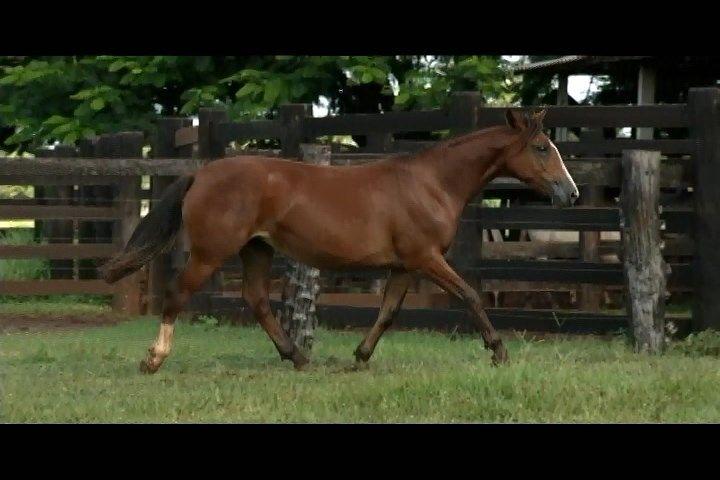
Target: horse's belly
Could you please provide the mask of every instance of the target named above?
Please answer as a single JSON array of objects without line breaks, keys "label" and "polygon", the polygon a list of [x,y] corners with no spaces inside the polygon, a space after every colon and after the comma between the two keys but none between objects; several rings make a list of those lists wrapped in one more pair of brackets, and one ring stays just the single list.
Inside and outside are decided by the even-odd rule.
[{"label": "horse's belly", "polygon": [[356,268],[388,266],[398,264],[399,261],[390,245],[382,241],[379,236],[357,235],[344,235],[337,232],[325,232],[312,234],[304,231],[284,231],[280,229],[274,232],[261,232],[255,236],[260,237],[280,253],[293,258],[303,263],[320,268]]}]

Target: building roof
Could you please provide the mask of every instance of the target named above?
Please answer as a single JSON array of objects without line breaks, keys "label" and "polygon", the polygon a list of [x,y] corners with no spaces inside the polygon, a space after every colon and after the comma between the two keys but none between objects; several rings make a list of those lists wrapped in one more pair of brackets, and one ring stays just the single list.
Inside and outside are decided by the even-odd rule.
[{"label": "building roof", "polygon": [[519,65],[511,69],[515,73],[523,73],[533,71],[547,71],[551,72],[562,71],[571,71],[574,73],[585,73],[585,70],[593,71],[602,66],[611,63],[630,61],[637,61],[652,57],[646,56],[599,56],[577,55],[569,55],[553,59]]}]

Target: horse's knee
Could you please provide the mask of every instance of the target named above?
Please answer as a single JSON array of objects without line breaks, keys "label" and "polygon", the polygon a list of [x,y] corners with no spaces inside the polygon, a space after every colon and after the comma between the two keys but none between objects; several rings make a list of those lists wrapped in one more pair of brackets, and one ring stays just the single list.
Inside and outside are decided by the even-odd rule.
[{"label": "horse's knee", "polygon": [[255,289],[249,288],[243,290],[243,297],[245,301],[257,317],[263,318],[271,313],[269,301],[264,293]]},{"label": "horse's knee", "polygon": [[464,291],[462,295],[463,300],[474,310],[482,309],[483,308],[481,296],[473,289],[469,289]]}]

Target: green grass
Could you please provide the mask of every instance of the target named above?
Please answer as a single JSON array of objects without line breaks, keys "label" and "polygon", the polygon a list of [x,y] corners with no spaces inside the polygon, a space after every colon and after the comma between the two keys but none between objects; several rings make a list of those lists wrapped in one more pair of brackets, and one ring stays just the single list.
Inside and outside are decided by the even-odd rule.
[{"label": "green grass", "polygon": [[507,342],[512,364],[498,368],[490,367],[489,355],[475,338],[463,337],[453,340],[441,333],[389,332],[382,340],[368,369],[353,371],[351,353],[362,335],[358,332],[319,331],[313,353],[314,363],[307,371],[295,372],[289,362],[282,362],[264,332],[257,328],[178,323],[174,351],[160,372],[151,377],[138,373],[138,363],[157,332],[157,320],[144,318],[111,327],[48,333],[20,333],[0,335],[0,368],[2,391],[0,421],[14,422],[720,422],[720,359],[712,356],[690,356],[675,348],[661,358],[635,354],[623,340],[586,339],[527,341],[520,338]]},{"label": "green grass", "polygon": [[[49,261],[42,259],[35,258],[33,259],[0,259],[0,280],[25,280],[49,278]],[[32,230],[26,229],[10,229],[4,233],[0,233],[0,245],[28,245],[34,243],[33,234]]]},{"label": "green grass", "polygon": [[97,295],[53,295],[51,296],[30,296],[26,297],[6,296],[0,296],[0,314],[11,314],[32,315],[53,314],[62,313],[63,315],[84,314],[98,314],[112,312],[110,302],[105,296]]}]

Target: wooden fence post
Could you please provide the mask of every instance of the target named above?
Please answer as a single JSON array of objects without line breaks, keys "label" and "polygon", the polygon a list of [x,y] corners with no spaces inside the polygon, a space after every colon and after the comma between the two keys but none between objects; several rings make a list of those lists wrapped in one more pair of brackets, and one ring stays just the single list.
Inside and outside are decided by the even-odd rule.
[{"label": "wooden fence post", "polygon": [[[300,263],[290,259],[285,285],[282,294],[281,310],[276,313],[283,328],[296,345],[308,353],[312,348],[315,330],[318,324],[318,320],[316,312],[316,301],[320,288],[320,270]],[[330,165],[331,149],[330,145],[310,144],[301,144],[300,149],[303,161],[315,164]]]},{"label": "wooden fence post", "polygon": [[[115,222],[113,230],[113,241],[120,250],[126,245],[140,220],[140,177],[134,176],[119,177],[117,188],[116,205],[119,219]],[[117,282],[114,300],[114,307],[127,314],[134,315],[142,313],[142,294],[143,272],[139,271]],[[111,158],[142,158],[142,150],[144,143],[144,132],[123,132],[112,135],[107,141]]]},{"label": "wooden fence post", "polygon": [[[221,158],[225,155],[225,144],[224,140],[218,133],[218,125],[229,121],[227,110],[223,107],[213,107],[211,108],[200,108],[198,115],[199,119],[198,130],[198,155],[204,162],[208,162]],[[210,310],[210,293],[222,293],[224,282],[224,276],[221,270],[217,270],[213,274],[193,303],[198,310],[205,311]]]},{"label": "wooden fence post", "polygon": [[200,158],[207,161],[211,161],[224,156],[225,150],[225,144],[222,138],[218,134],[218,124],[228,122],[229,117],[227,111],[224,107],[213,107],[211,108],[200,108],[198,115],[199,122],[198,127],[198,152]]},{"label": "wooden fence post", "polygon": [[[113,222],[107,221],[79,221],[79,243],[109,243],[113,241]],[[80,142],[81,157],[90,156],[97,158],[107,158],[118,157],[116,142],[111,134],[104,134],[90,139],[86,139]],[[114,186],[107,183],[103,185],[84,185],[80,186],[82,204],[86,205],[112,207],[115,194]],[[97,278],[97,268],[99,264],[96,259],[88,259],[81,262],[81,278]]]},{"label": "wooden fence post", "polygon": [[[582,262],[599,262],[600,231],[579,231],[579,237],[580,257]],[[603,288],[601,286],[592,284],[580,284],[579,308],[584,311],[599,311],[602,303]],[[600,206],[603,204],[604,190],[603,186],[589,185],[581,185],[579,203],[582,206]],[[591,129],[581,134],[581,141],[589,140],[587,141],[601,140],[604,138],[602,129]]]},{"label": "wooden fence post", "polygon": [[[175,132],[181,128],[192,126],[192,119],[181,117],[165,117],[157,120],[157,135],[152,151],[154,158],[173,158],[184,157],[188,158],[192,156],[192,144],[178,148],[175,147]],[[148,290],[148,309],[151,314],[161,314],[166,288],[175,275],[173,259],[177,250],[177,245],[171,253],[162,253],[151,263]],[[176,177],[166,176],[152,176],[151,181],[151,208],[153,208],[162,195],[165,189],[175,181]],[[185,257],[181,247],[179,255]]]},{"label": "wooden fence post", "polygon": [[694,284],[694,301],[692,319],[692,326],[695,331],[711,328],[720,331],[720,300],[718,294],[720,290],[720,187],[720,110],[720,90],[714,87],[689,89],[688,104],[691,134],[696,141],[696,153],[694,157],[695,186],[694,191],[694,239],[695,249],[693,262]]},{"label": "wooden fence post", "polygon": [[625,150],[622,159],[621,226],[623,232],[624,264],[625,283],[627,299],[627,311],[635,342],[635,352],[662,353],[665,343],[665,322],[666,276],[670,271],[662,256],[660,231],[661,223],[659,216],[660,182],[660,151]]},{"label": "wooden fence post", "polygon": [[[473,259],[480,258],[482,246],[482,225],[476,221],[479,217],[479,208],[482,203],[483,196],[482,191],[477,197],[470,201],[461,215],[461,219],[450,255],[456,269],[461,270],[472,263]],[[483,104],[483,98],[480,92],[454,92],[450,98],[449,113],[452,126],[451,135],[460,135],[471,132],[477,128],[478,110]],[[462,273],[463,278],[482,295],[480,280],[475,274]],[[465,305],[462,301],[453,297],[450,301],[453,306]]]},{"label": "wooden fence post", "polygon": [[281,155],[286,158],[297,158],[300,154],[300,144],[305,141],[303,122],[303,118],[312,116],[312,104],[285,104],[279,106],[278,117],[283,129],[283,136],[281,139]]},{"label": "wooden fence post", "polygon": [[[72,244],[75,236],[75,220],[44,220],[41,224],[43,238],[47,239],[48,243]],[[70,185],[60,185],[56,186],[42,186],[41,191],[45,198],[44,203],[48,205],[70,205],[74,199],[74,187]],[[72,259],[49,259],[50,279],[77,279],[77,263]],[[37,157],[73,158],[77,156],[77,152],[74,146],[64,145],[57,145],[53,150],[43,148],[36,152]]]}]

